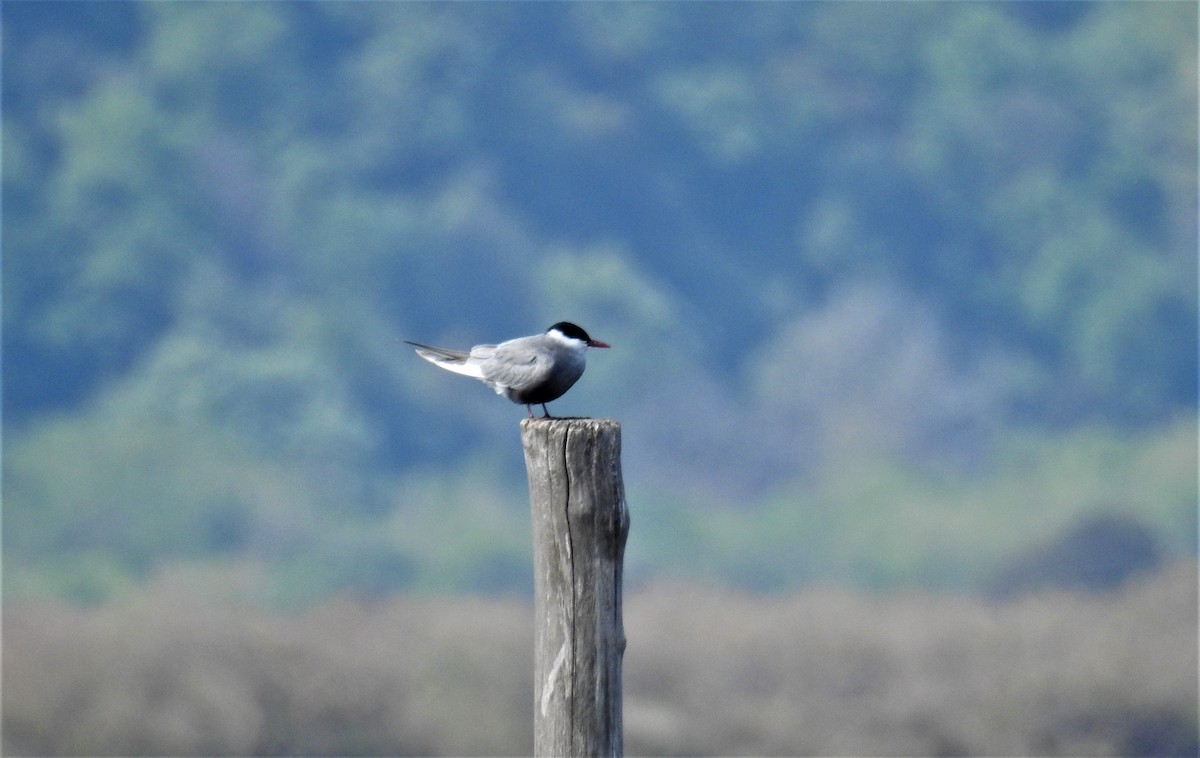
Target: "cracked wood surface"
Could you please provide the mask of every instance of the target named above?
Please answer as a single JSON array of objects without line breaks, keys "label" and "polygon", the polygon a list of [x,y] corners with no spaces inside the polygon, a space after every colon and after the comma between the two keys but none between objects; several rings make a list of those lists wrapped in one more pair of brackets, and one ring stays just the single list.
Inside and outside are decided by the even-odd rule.
[{"label": "cracked wood surface", "polygon": [[629,523],[620,466],[620,424],[610,419],[526,419],[520,425],[529,482],[534,544],[535,598],[535,648],[534,751],[536,756],[618,756],[622,755],[621,664],[625,644],[621,603],[622,562]]}]

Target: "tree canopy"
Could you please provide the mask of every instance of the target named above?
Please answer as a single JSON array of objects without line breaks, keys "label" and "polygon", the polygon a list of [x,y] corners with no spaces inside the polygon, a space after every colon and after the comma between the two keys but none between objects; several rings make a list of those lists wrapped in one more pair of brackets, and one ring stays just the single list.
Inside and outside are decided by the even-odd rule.
[{"label": "tree canopy", "polygon": [[[1102,504],[1106,482],[1165,535],[1195,530],[1194,436],[1181,433],[1197,406],[1197,7],[1190,3],[25,3],[3,4],[4,476],[6,582],[85,582],[68,562],[136,576],[164,560],[250,557],[280,568],[292,583],[315,585],[501,587],[524,581],[520,482],[510,409],[484,390],[425,371],[398,339],[467,345],[527,334],[568,318],[613,345],[561,405],[625,422],[631,497],[648,501],[644,570],[690,569],[675,551],[708,547],[716,575],[740,577],[738,552],[768,545],[767,583],[821,575],[939,582],[977,570],[1023,541],[1002,524],[977,566],[957,569],[970,528],[946,531],[946,563],[914,566],[919,545],[891,558],[871,537],[888,502],[920,499],[991,525],[980,499],[1018,479],[1068,482],[1071,495],[1014,488],[1015,520],[1051,500],[1049,526]],[[814,543],[803,562],[757,523],[773,520]],[[1122,464],[1045,469],[1098,444]]]}]

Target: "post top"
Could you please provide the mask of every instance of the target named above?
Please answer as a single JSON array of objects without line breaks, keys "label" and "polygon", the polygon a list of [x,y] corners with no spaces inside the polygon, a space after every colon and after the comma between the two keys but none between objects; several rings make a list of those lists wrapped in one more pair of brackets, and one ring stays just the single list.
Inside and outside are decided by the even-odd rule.
[{"label": "post top", "polygon": [[620,431],[620,423],[614,419],[608,418],[569,417],[561,418],[531,418],[522,419],[520,423],[522,432],[530,432],[535,430],[548,431],[555,429],[565,430],[572,429],[583,431],[589,430],[594,432],[615,431]]},{"label": "post top", "polygon": [[604,427],[615,427],[620,428],[620,422],[615,419],[590,419],[586,416],[566,416],[555,419],[521,419],[521,428],[526,429],[543,426],[554,426],[558,425],[575,426],[586,426],[599,428]]}]

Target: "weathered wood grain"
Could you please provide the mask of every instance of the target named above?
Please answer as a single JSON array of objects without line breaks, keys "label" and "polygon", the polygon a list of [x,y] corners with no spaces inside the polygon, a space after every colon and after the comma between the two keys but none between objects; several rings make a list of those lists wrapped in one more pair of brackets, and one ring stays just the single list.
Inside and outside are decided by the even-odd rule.
[{"label": "weathered wood grain", "polygon": [[534,544],[535,594],[535,756],[619,756],[623,753],[621,665],[625,644],[622,617],[622,563],[629,522],[620,465],[620,424],[609,419],[527,419],[521,427],[530,490]]}]

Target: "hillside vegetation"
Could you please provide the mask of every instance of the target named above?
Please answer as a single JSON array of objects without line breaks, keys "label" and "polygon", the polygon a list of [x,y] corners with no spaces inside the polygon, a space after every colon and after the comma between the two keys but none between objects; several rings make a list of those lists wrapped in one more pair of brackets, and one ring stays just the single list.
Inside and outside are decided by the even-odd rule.
[{"label": "hillside vegetation", "polygon": [[522,409],[419,362],[399,339],[466,345],[530,333],[566,317],[613,344],[554,410],[621,420],[633,521],[629,576],[713,581],[768,590],[836,580],[869,587],[986,588],[1011,560],[1103,513],[1122,517],[1166,559],[1196,552],[1196,4],[1186,3],[755,3],[751,4],[99,3],[5,3],[3,31],[4,585],[6,597],[56,595],[94,604],[130,592],[176,561],[261,565],[271,577],[271,602],[304,605],[337,590],[529,591],[529,535],[516,426]]}]

